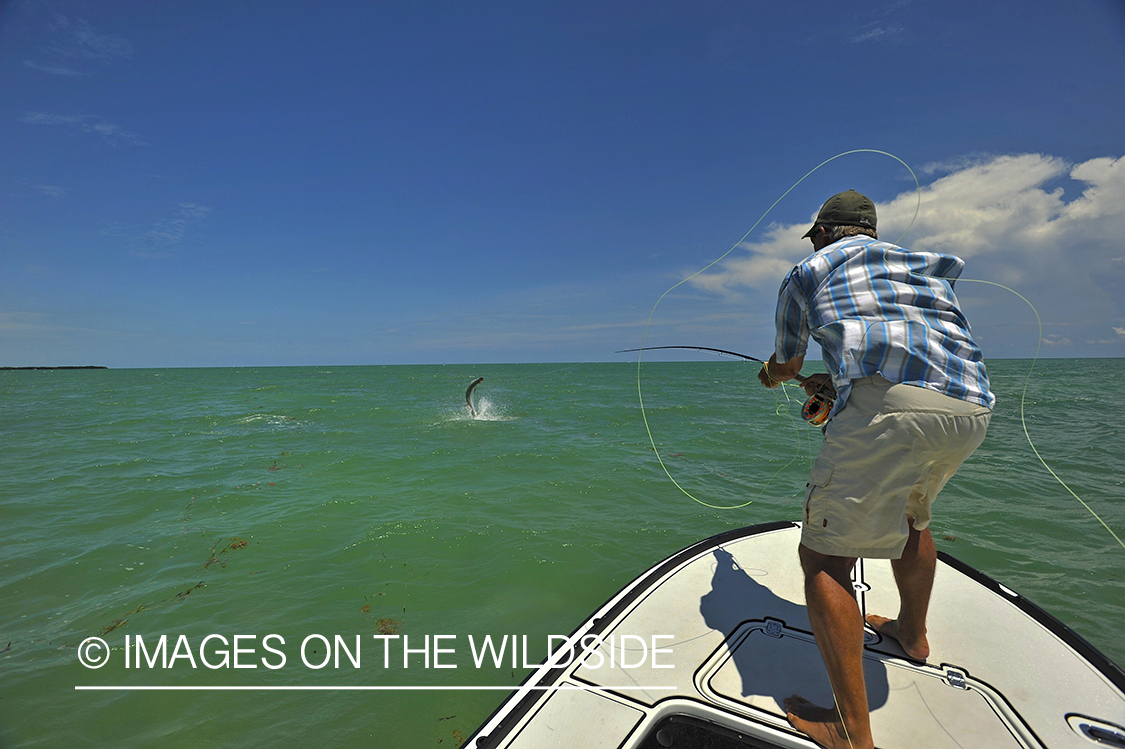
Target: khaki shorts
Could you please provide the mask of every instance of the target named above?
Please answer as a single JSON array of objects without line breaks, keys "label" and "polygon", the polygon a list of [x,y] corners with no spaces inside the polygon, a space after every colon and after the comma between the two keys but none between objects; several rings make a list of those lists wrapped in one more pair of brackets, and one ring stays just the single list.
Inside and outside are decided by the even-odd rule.
[{"label": "khaki shorts", "polygon": [[822,555],[898,559],[909,537],[908,515],[918,531],[929,526],[933,501],[961,464],[983,441],[991,413],[987,408],[918,387],[892,383],[879,376],[855,380],[845,406],[828,423],[821,452],[811,470],[805,500],[802,544]]}]

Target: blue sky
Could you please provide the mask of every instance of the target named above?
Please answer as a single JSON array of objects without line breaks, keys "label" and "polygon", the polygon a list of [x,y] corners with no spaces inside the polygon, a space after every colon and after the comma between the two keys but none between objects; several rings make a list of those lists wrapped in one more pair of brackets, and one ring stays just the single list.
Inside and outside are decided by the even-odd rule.
[{"label": "blue sky", "polygon": [[[1125,5],[1115,0],[996,2],[749,2],[495,3],[96,2],[28,0],[0,4],[0,314],[0,366],[99,364],[115,367],[621,361],[615,350],[645,343],[715,346],[764,357],[771,351],[773,300],[784,272],[811,249],[799,238],[825,197],[855,188],[877,201],[882,238],[895,240],[909,225],[918,198],[909,171],[890,157],[864,152],[836,159],[801,183],[740,243],[747,230],[807,171],[840,152],[863,148],[891,152],[912,166],[923,185],[921,210],[901,244],[956,253],[969,263],[964,277],[1007,284],[1031,300],[1044,320],[1044,356],[1125,356]],[[986,357],[1032,356],[1036,317],[1018,297],[982,283],[957,285]]]}]

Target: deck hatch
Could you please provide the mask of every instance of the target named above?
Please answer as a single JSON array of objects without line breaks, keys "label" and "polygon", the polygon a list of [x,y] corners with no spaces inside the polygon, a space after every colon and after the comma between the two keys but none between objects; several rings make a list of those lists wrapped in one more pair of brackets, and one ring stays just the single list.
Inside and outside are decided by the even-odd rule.
[{"label": "deck hatch", "polygon": [[[1027,749],[1041,746],[1000,694],[995,694],[988,685],[977,683],[960,668],[919,665],[868,651],[863,662],[872,714],[872,727],[885,749],[917,747],[918,736],[927,736],[927,748],[988,747],[992,749]],[[697,689],[718,706],[782,726],[785,720],[784,699],[796,693],[819,705],[832,705],[833,696],[816,643],[811,634],[781,626],[779,635],[767,620],[745,622],[697,673]]]}]

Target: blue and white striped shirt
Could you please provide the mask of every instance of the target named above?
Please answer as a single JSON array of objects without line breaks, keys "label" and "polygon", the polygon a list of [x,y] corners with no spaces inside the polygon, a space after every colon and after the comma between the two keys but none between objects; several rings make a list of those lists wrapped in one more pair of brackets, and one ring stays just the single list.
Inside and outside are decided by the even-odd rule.
[{"label": "blue and white striped shirt", "polygon": [[994,403],[981,351],[972,338],[969,324],[959,308],[953,285],[965,263],[955,256],[909,250],[865,236],[845,238],[813,254],[795,267],[781,285],[776,315],[776,357],[780,364],[806,352],[810,333],[822,346],[823,358],[838,394],[833,414],[845,405],[853,380],[878,374],[892,382],[918,386],[990,408]]}]

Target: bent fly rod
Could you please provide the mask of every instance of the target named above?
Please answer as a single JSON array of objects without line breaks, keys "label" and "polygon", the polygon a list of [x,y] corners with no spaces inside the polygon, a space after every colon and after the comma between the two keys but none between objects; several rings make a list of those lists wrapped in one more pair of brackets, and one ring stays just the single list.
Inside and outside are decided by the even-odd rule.
[{"label": "bent fly rod", "polygon": [[[826,421],[833,407],[835,393],[823,385],[819,390],[808,398],[802,408],[802,417],[813,425],[821,425]],[[614,353],[623,353],[671,349],[689,349],[713,352],[722,355],[734,356],[746,360],[766,364],[765,360],[736,352],[710,347],[679,345],[670,346],[652,346],[621,350]],[[794,377],[799,384],[803,384],[807,378],[797,373]]]}]

